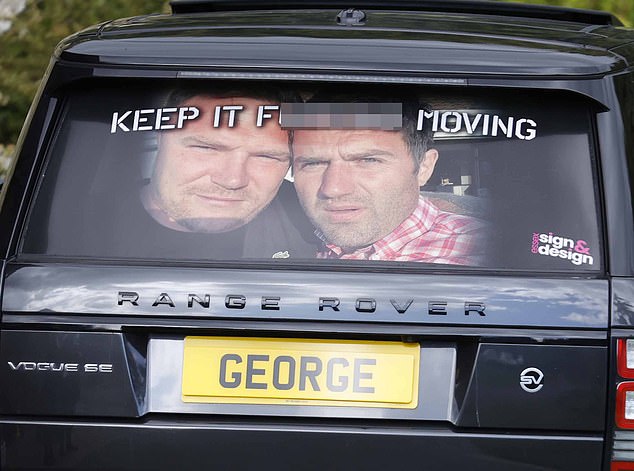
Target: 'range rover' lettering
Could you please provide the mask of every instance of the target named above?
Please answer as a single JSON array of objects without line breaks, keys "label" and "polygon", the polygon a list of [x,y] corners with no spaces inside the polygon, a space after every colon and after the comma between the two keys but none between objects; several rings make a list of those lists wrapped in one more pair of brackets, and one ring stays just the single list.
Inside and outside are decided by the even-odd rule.
[{"label": "'range rover' lettering", "polygon": [[[472,314],[478,317],[485,317],[486,304],[482,302],[467,301],[461,302],[450,302],[441,300],[417,301],[411,298],[396,299],[390,297],[389,304],[397,314],[415,313],[433,316],[462,312],[466,317]],[[357,313],[368,314],[375,313],[382,304],[374,298],[360,297],[350,301],[342,300],[338,297],[325,296],[317,298],[316,306],[319,312],[338,313],[348,306]],[[241,310],[250,305],[248,297],[240,294],[230,294],[223,297],[218,296],[216,306],[223,306],[228,310]],[[189,293],[180,305],[189,309],[197,308],[210,309],[214,303],[211,295],[207,293],[201,294]],[[278,296],[261,296],[256,303],[262,311],[280,310],[284,304],[284,300]],[[121,306],[139,306],[142,298],[137,291],[118,291],[117,304]],[[167,306],[171,308],[178,307],[179,303],[176,297],[172,297],[167,293],[162,292],[146,302],[153,307]],[[389,303],[383,303],[384,307]]]}]

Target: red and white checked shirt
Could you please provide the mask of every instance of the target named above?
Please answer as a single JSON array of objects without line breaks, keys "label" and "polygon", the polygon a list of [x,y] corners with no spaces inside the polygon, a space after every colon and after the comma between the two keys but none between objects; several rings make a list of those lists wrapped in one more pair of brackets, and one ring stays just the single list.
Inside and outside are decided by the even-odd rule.
[{"label": "red and white checked shirt", "polygon": [[484,243],[486,236],[487,225],[484,221],[471,217],[443,211],[440,210],[430,202],[420,197],[417,207],[396,229],[385,237],[369,246],[347,253],[339,247],[328,243],[320,231],[316,231],[317,236],[321,238],[325,245],[322,251],[317,254],[317,258],[328,258],[360,260],[410,261],[478,266],[484,264]]}]

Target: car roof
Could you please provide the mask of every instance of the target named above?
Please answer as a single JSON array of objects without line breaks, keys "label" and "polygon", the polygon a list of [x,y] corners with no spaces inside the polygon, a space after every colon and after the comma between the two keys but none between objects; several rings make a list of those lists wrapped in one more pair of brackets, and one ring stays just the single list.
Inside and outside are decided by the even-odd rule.
[{"label": "car roof", "polygon": [[[64,41],[56,53],[67,59],[113,64],[172,67],[188,69],[206,67],[307,72],[318,70],[339,73],[364,71],[369,73],[450,75],[457,74],[538,76],[543,77],[602,75],[628,68],[634,60],[634,31],[621,27],[609,14],[579,10],[563,9],[560,15],[528,15],[522,9],[519,15],[514,9],[498,12],[481,8],[444,11],[440,8],[405,10],[403,5],[383,2],[388,6],[363,8],[364,25],[343,26],[336,21],[341,8],[315,8],[316,2],[307,2],[301,10],[289,2],[276,3],[276,8],[249,10],[245,1],[237,1],[237,8],[223,7],[196,12],[208,3],[222,6],[222,1],[172,0],[175,14],[153,15],[112,21],[82,32]],[[456,2],[475,5],[492,2]]]},{"label": "car roof", "polygon": [[564,21],[572,21],[591,24],[622,25],[619,19],[609,12],[555,6],[483,0],[327,0],[170,0],[170,4],[173,14],[231,11],[269,10],[319,8],[368,9],[416,11],[423,11],[491,14],[531,18],[553,19]]}]

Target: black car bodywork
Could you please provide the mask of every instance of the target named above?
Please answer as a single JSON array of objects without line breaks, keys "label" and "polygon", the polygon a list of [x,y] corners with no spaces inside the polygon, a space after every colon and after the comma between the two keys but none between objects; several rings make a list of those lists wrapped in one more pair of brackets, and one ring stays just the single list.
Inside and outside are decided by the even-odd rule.
[{"label": "black car bodywork", "polygon": [[[617,340],[631,337],[634,320],[634,219],[631,184],[634,158],[634,34],[605,13],[474,2],[395,4],[384,2],[277,4],[269,8],[243,3],[173,1],[174,13],[112,21],[78,33],[59,45],[19,141],[16,164],[3,189],[0,242],[3,278],[0,335],[0,465],[2,469],[375,469],[418,467],[428,470],[608,470],[616,462],[634,461],[634,433],[615,424],[618,383],[628,382],[617,374]],[[126,83],[135,80],[236,80],[254,82],[411,84],[523,93],[529,91],[565,93],[592,104],[593,147],[597,157],[593,192],[597,195],[602,263],[600,269],[582,271],[461,268],[314,264],[207,261],[91,259],[24,252],[24,235],[68,90],[86,81]],[[189,336],[332,339],[415,342],[421,344],[420,405],[413,410],[271,404],[194,404],[181,401],[182,340]],[[519,387],[529,367],[543,373],[543,389],[534,395]],[[209,294],[211,309],[190,301],[192,293]]]}]

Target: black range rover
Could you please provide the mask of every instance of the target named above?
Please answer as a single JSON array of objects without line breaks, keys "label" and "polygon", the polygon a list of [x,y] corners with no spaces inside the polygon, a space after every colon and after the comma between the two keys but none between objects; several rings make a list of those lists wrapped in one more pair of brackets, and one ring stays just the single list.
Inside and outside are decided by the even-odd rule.
[{"label": "black range rover", "polygon": [[242,469],[609,470],[634,470],[634,224],[631,187],[634,153],[634,34],[608,13],[477,1],[368,2],[273,2],[172,0],[172,13],[111,21],[78,33],[59,44],[18,143],[16,164],[2,191],[0,250],[2,254],[2,305],[0,329],[0,468],[5,469]]}]

